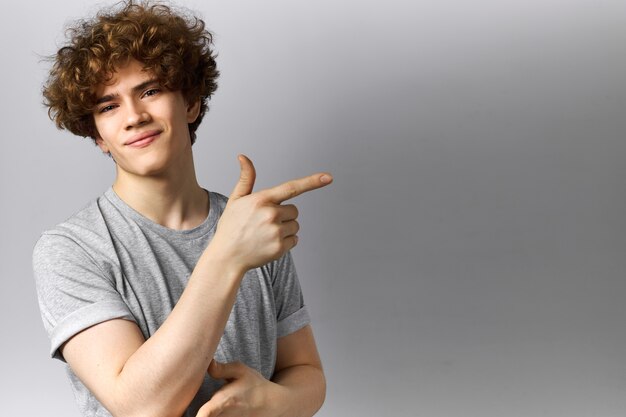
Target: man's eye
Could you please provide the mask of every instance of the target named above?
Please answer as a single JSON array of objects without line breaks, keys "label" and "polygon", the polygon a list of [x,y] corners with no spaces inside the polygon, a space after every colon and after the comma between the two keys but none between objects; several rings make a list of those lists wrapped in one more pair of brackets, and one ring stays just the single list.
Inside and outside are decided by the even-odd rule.
[{"label": "man's eye", "polygon": [[144,94],[146,96],[151,96],[156,94],[161,90],[157,89],[149,89],[151,90],[147,90]]},{"label": "man's eye", "polygon": [[114,109],[114,107],[113,105],[109,105],[107,106],[106,106],[100,109],[100,113],[105,113],[109,111]]}]

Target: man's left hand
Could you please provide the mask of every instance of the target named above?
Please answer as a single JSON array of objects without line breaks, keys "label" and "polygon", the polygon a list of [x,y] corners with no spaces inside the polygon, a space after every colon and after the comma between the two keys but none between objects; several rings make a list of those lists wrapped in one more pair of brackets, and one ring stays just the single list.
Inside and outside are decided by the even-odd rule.
[{"label": "man's left hand", "polygon": [[212,378],[226,380],[226,384],[215,393],[210,400],[199,409],[196,417],[273,417],[281,414],[277,408],[284,402],[279,399],[285,394],[285,388],[266,379],[255,370],[240,362],[220,363],[213,360],[207,370]]}]

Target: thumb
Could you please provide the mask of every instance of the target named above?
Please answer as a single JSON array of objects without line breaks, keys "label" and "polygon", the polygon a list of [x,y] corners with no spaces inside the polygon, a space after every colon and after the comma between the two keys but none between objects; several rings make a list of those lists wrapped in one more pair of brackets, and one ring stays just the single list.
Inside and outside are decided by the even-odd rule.
[{"label": "thumb", "polygon": [[230,199],[237,199],[244,196],[248,195],[252,192],[254,185],[256,174],[254,166],[250,160],[244,155],[242,154],[237,157],[240,163],[240,177],[238,182],[234,188],[230,196]]},{"label": "thumb", "polygon": [[242,377],[245,370],[245,366],[241,362],[237,362],[223,363],[217,362],[214,358],[211,362],[208,369],[208,373],[212,378],[217,379],[231,380],[236,379]]}]

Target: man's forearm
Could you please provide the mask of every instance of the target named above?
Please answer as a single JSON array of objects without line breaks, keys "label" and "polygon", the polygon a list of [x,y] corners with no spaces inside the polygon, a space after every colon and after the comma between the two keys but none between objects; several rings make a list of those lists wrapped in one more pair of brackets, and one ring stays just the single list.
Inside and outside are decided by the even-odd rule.
[{"label": "man's forearm", "polygon": [[117,377],[116,390],[116,402],[122,414],[142,416],[180,416],[193,398],[201,384],[214,354],[233,306],[243,273],[230,267],[227,259],[221,258],[218,249],[209,247],[200,258],[190,278],[187,286],[172,312],[157,332],[144,343],[127,361]]},{"label": "man's forearm", "polygon": [[284,388],[285,397],[281,400],[284,407],[279,417],[311,417],[320,409],[324,401],[326,392],[326,382],[323,370],[312,365],[297,365],[291,367],[285,368],[274,374],[272,381]]}]

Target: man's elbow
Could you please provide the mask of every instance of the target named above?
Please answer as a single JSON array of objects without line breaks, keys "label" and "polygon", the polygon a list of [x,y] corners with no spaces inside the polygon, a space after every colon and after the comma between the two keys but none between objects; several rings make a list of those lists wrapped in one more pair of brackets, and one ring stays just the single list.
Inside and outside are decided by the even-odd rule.
[{"label": "man's elbow", "polygon": [[120,386],[114,400],[109,404],[103,404],[113,417],[181,417],[185,411],[188,405],[180,403],[180,398],[172,398],[168,401],[167,395],[156,395],[151,398],[147,398],[141,395],[133,395],[130,390],[125,389]]},{"label": "man's elbow", "polygon": [[319,387],[318,392],[318,403],[316,408],[315,413],[321,408],[326,399],[327,385],[325,375],[321,366],[318,368],[316,368],[318,372],[318,383]]}]

